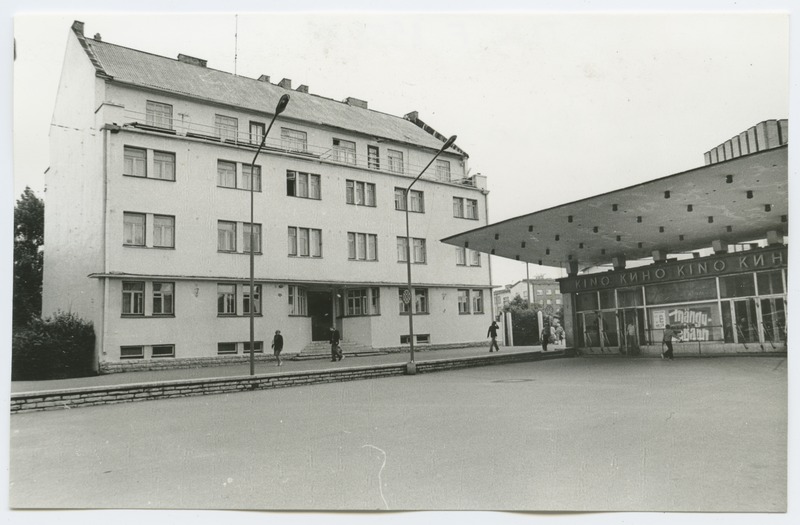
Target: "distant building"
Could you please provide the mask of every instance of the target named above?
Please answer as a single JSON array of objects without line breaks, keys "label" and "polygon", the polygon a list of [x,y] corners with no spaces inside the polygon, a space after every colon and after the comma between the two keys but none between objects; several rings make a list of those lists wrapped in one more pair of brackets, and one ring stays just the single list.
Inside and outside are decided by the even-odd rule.
[{"label": "distant building", "polygon": [[[85,37],[82,22],[75,22],[70,32],[50,134],[51,166],[46,179],[46,240],[43,297],[45,315],[60,309],[72,311],[95,323],[99,367],[106,371],[231,361],[249,354],[249,310],[256,312],[255,353],[263,353],[276,329],[283,331],[286,353],[321,350],[332,324],[338,327],[346,344],[397,350],[408,345],[408,306],[402,299],[406,278],[405,189],[446,140],[413,112],[399,118],[369,109],[366,101],[350,97],[342,102],[311,94],[304,84],[293,90],[289,78],[274,85],[266,74],[255,80],[208,68],[205,60],[183,55],[175,60]],[[484,343],[492,302],[488,259],[479,252],[438,242],[445,236],[487,224],[485,177],[468,175],[468,154],[454,144],[438,158],[410,193],[410,236],[413,271],[416,344],[429,345]],[[250,165],[280,96],[292,96],[287,110],[278,117],[253,170]],[[249,286],[249,251],[255,252],[255,288]],[[255,192],[255,219],[250,225],[250,188]]]},{"label": "distant building", "polygon": [[517,297],[526,301],[531,305],[541,310],[546,310],[548,305],[553,314],[562,306],[562,298],[558,281],[554,279],[523,279],[513,284],[494,290],[495,315],[498,315],[503,309],[506,306]]}]

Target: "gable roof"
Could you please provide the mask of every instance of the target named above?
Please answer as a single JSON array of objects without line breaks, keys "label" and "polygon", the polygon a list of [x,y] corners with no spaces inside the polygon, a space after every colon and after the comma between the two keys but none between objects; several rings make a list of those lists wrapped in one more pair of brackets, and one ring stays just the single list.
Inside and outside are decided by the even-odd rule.
[{"label": "gable roof", "polygon": [[[263,81],[235,75],[196,64],[189,63],[85,37],[82,23],[76,21],[72,28],[99,76],[111,81],[174,94],[202,99],[210,102],[237,107],[259,113],[271,113],[282,95],[290,93],[291,103],[283,114],[284,117],[317,125],[330,126],[397,142],[439,150],[443,143],[442,135],[428,126],[422,127],[409,119],[359,107],[316,95],[289,89]],[[461,148],[453,146],[446,152],[457,155],[467,155]]]}]

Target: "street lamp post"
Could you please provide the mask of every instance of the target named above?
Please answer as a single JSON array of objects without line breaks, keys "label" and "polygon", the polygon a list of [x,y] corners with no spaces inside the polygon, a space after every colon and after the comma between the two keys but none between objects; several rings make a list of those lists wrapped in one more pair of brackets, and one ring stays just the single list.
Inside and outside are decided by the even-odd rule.
[{"label": "street lamp post", "polygon": [[414,340],[413,321],[415,302],[414,294],[412,289],[411,270],[411,240],[409,230],[409,193],[411,188],[440,154],[454,143],[457,137],[453,135],[446,141],[429,162],[409,185],[406,189],[404,194],[405,204],[406,244],[407,284],[407,289],[403,297],[404,303],[408,305],[410,359],[407,365],[407,373],[412,375],[416,373],[416,365],[414,359]]},{"label": "street lamp post", "polygon": [[[249,262],[250,293],[249,304],[250,360],[250,375],[255,375],[254,322],[255,305],[254,272],[254,201],[255,163],[265,143],[266,138],[277,116],[283,112],[288,104],[290,96],[287,94],[282,95],[277,104],[272,118],[269,125],[264,134],[250,166],[250,239]],[[263,292],[259,296],[259,302],[263,300]],[[261,176],[259,172],[259,182],[261,185]]]}]

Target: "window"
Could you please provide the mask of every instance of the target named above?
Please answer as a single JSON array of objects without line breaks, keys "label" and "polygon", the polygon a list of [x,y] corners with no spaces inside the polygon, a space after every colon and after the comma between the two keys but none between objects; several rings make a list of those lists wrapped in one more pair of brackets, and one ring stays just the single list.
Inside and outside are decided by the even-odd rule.
[{"label": "window", "polygon": [[449,161],[437,159],[435,165],[435,175],[437,180],[446,182],[450,182],[451,178],[450,167],[450,163]]},{"label": "window", "polygon": [[288,253],[290,256],[313,257],[321,257],[321,230],[316,229],[293,227],[288,227],[288,238],[289,248]]},{"label": "window", "polygon": [[[262,253],[261,244],[261,224],[255,224],[252,228],[254,248],[254,253]],[[249,253],[251,248],[250,246],[251,238],[251,223],[243,223],[243,237],[244,253]]]},{"label": "window", "polygon": [[[254,285],[254,293],[252,297],[253,311],[254,314],[261,314],[261,285]],[[250,285],[248,284],[243,286],[243,313],[250,315],[250,310],[251,298]]]},{"label": "window", "polygon": [[364,233],[348,232],[348,258],[351,260],[364,260],[373,261],[377,260],[377,235]]},{"label": "window", "polygon": [[352,164],[356,164],[356,150],[354,142],[333,138],[333,159],[337,161]]},{"label": "window", "polygon": [[174,283],[168,282],[154,282],[152,295],[153,297],[153,315],[174,315]]},{"label": "window", "polygon": [[123,216],[124,226],[123,237],[124,235],[124,245],[135,246],[145,246],[145,214],[137,213],[124,212]]},{"label": "window", "polygon": [[175,357],[175,349],[174,345],[154,345],[152,348],[152,358],[171,357]]},{"label": "window", "polygon": [[458,265],[465,266],[466,264],[466,248],[462,247],[455,247],[456,253],[456,264]]},{"label": "window", "polygon": [[387,153],[388,167],[389,171],[396,173],[403,173],[404,171],[403,152],[395,150],[389,149],[388,148]]},{"label": "window", "polygon": [[226,342],[228,343],[218,343],[218,355],[233,354],[237,354],[236,343]]},{"label": "window", "polygon": [[458,289],[458,310],[459,314],[470,314],[470,299],[469,295],[471,290],[465,289]]},{"label": "window", "polygon": [[453,197],[453,216],[459,218],[464,218],[464,199],[457,197]]},{"label": "window", "polygon": [[[426,243],[425,239],[416,238],[412,238],[412,262],[415,263],[421,264],[426,262]],[[407,262],[407,246],[408,246],[406,237],[397,237],[397,242],[398,262]]]},{"label": "window", "polygon": [[236,284],[218,284],[218,309],[217,311],[218,315],[236,315]]},{"label": "window", "polygon": [[472,309],[473,313],[478,314],[483,313],[483,290],[472,290],[471,295],[472,293]]},{"label": "window", "polygon": [[321,182],[320,175],[298,172],[287,170],[287,195],[297,197],[315,199],[319,200],[321,197]]},{"label": "window", "polygon": [[541,289],[537,289],[536,291],[536,295],[540,296],[543,295],[543,290]]},{"label": "window", "polygon": [[307,152],[307,132],[299,131],[287,128],[281,128],[281,135],[282,147],[288,151],[301,152]]},{"label": "window", "polygon": [[465,199],[466,203],[466,218],[471,219],[478,219],[478,201],[473,199]]},{"label": "window", "polygon": [[552,295],[553,292],[552,289],[548,289],[547,291],[546,289],[546,295]]},{"label": "window", "polygon": [[379,288],[364,288],[362,289],[350,289],[346,291],[345,304],[344,312],[348,316],[371,315],[377,315],[380,313],[379,308]]},{"label": "window", "polygon": [[288,288],[288,293],[289,315],[299,315],[303,316],[307,315],[307,296],[306,289],[298,286],[290,285]]},{"label": "window", "polygon": [[225,252],[236,252],[236,223],[227,221],[218,221],[218,251]]},{"label": "window", "polygon": [[260,144],[264,136],[265,132],[265,124],[263,123],[251,121],[249,125],[250,129],[250,142],[253,144]]},{"label": "window", "polygon": [[146,124],[150,126],[168,129],[172,129],[172,113],[173,109],[171,105],[150,101],[146,101]]},{"label": "window", "polygon": [[144,359],[144,346],[122,346],[120,350],[120,359]]},{"label": "window", "polygon": [[[424,213],[424,195],[422,191],[410,190],[409,195],[409,211],[415,212]],[[396,187],[395,190],[395,208],[398,210],[405,210],[405,189]]]},{"label": "window", "polygon": [[123,281],[122,286],[122,315],[139,316],[144,316],[144,282],[127,282]]},{"label": "window", "polygon": [[[260,166],[252,166],[249,164],[242,164],[242,189],[251,190],[251,179],[254,183],[253,191],[261,192],[261,175]],[[235,180],[235,173],[234,175],[234,182]]]},{"label": "window", "polygon": [[236,188],[236,164],[237,163],[219,160],[218,163],[218,180],[217,185],[221,187]]},{"label": "window", "polygon": [[223,141],[229,140],[234,142],[237,140],[238,130],[238,119],[235,118],[217,114],[215,117],[215,130],[216,136],[220,138]]},{"label": "window", "polygon": [[[425,344],[430,344],[430,334],[415,334],[416,343]],[[407,334],[400,336],[400,342],[404,345],[408,345],[411,337]]]},{"label": "window", "polygon": [[346,200],[347,204],[367,206],[373,207],[376,205],[375,196],[375,184],[351,180],[346,180]]},{"label": "window", "polygon": [[174,234],[175,232],[175,218],[172,216],[154,215],[153,219],[154,221],[153,244],[154,247],[159,247],[174,248],[175,244]]},{"label": "window", "polygon": [[124,159],[123,174],[125,175],[139,177],[146,177],[146,150],[124,146]]},{"label": "window", "polygon": [[480,252],[473,250],[469,250],[470,256],[470,266],[479,266],[481,265],[480,256]]},{"label": "window", "polygon": [[380,170],[380,165],[379,148],[376,146],[367,146],[368,154],[368,167],[371,169]]},{"label": "window", "polygon": [[154,153],[154,169],[153,178],[157,179],[173,181],[175,180],[175,154],[173,153],[156,151]]},{"label": "window", "polygon": [[[429,313],[428,302],[428,288],[413,288],[414,294],[415,314],[424,313]],[[399,288],[400,314],[409,314],[409,305],[405,304],[403,300],[403,295],[407,288]]]},{"label": "window", "polygon": [[[263,353],[263,341],[253,341],[253,345],[255,349],[255,353]],[[243,354],[250,354],[250,343],[251,342],[247,341],[243,343]]]}]

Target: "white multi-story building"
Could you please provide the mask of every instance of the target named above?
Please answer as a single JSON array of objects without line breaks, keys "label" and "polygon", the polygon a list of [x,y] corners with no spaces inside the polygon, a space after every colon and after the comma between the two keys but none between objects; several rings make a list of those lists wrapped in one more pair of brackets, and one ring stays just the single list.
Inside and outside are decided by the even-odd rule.
[{"label": "white multi-story building", "polygon": [[[330,325],[338,326],[344,340],[373,348],[399,348],[408,345],[408,317],[402,294],[406,282],[404,190],[441,147],[445,138],[420,120],[415,112],[398,117],[368,109],[367,102],[349,97],[343,103],[309,93],[307,85],[293,90],[289,79],[273,85],[265,75],[255,80],[208,68],[205,61],[184,55],[171,59],[85,37],[82,23],[75,21],[70,32],[50,134],[51,166],[46,176],[45,259],[42,312],[71,311],[95,323],[99,368],[109,370],[241,357],[249,353],[249,312],[256,312],[256,353],[265,351],[276,328],[284,333],[286,353],[300,353],[315,341],[327,340]],[[444,151],[410,192],[410,230],[415,296],[415,343],[434,346],[483,342],[490,319],[492,298],[488,258],[470,250],[439,243],[440,238],[487,224],[485,178],[467,175],[468,155],[455,145]],[[253,171],[250,165],[279,98],[289,93],[289,107],[277,118]],[[255,290],[249,286],[249,250],[255,253]],[[250,186],[255,194],[254,221],[250,222]],[[256,236],[250,247],[251,226]]]}]

